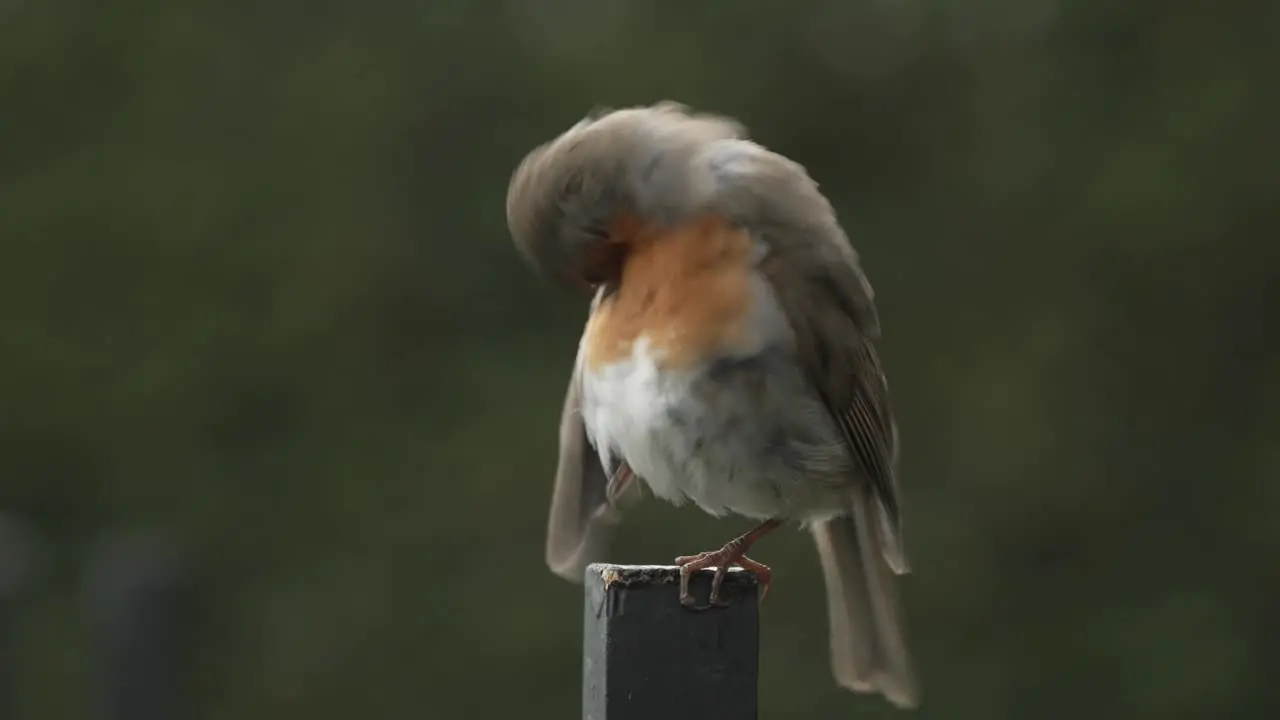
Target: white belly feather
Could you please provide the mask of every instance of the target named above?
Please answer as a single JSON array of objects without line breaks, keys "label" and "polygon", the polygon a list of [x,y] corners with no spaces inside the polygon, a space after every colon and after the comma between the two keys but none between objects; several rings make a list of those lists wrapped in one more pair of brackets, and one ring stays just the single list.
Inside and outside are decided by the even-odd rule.
[{"label": "white belly feather", "polygon": [[701,365],[679,370],[665,370],[647,338],[641,337],[633,345],[629,356],[606,366],[583,372],[582,414],[588,436],[608,468],[613,458],[625,460],[656,496],[678,505],[689,499],[711,515],[733,513],[759,519],[782,517],[809,520],[831,516],[843,509],[851,464],[833,422],[806,383],[786,343],[762,344],[753,355],[710,359]]}]

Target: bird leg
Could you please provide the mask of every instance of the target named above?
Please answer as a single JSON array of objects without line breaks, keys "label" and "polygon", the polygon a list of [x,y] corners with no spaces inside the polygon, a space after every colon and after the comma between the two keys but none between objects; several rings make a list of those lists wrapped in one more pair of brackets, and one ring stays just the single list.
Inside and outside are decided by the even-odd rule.
[{"label": "bird leg", "polygon": [[620,462],[616,470],[609,479],[606,488],[606,497],[610,505],[616,508],[618,500],[622,495],[630,486],[635,477],[634,472],[625,460]]},{"label": "bird leg", "polygon": [[631,485],[636,477],[635,473],[626,462],[622,461],[612,475],[608,479],[605,491],[605,502],[595,509],[592,518],[616,522],[619,516],[618,502],[622,496]]},{"label": "bird leg", "polygon": [[[704,610],[714,606],[726,606],[719,596],[725,575],[731,566],[741,567],[755,574],[762,589],[761,601],[767,595],[772,575],[771,568],[747,558],[745,554],[756,541],[781,525],[783,520],[771,519],[731,541],[718,551],[705,552],[690,556],[682,556],[675,559],[675,564],[680,567],[680,603],[689,609]],[[689,589],[690,579],[695,572],[710,567],[716,567],[707,607],[697,607]]]}]

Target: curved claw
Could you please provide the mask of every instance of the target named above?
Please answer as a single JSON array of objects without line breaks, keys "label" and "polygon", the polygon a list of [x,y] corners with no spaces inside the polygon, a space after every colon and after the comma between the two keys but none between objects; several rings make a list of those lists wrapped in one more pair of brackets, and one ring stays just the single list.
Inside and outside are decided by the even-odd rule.
[{"label": "curved claw", "polygon": [[[705,552],[690,556],[682,556],[675,559],[675,564],[680,567],[680,603],[685,607],[698,612],[716,607],[726,607],[730,604],[720,597],[723,582],[730,567],[740,567],[755,574],[762,589],[761,601],[766,596],[771,583],[772,573],[770,568],[746,557],[738,547],[732,543],[718,551]],[[697,606],[689,588],[689,584],[693,574],[703,569],[711,567],[716,568],[707,605]]]}]

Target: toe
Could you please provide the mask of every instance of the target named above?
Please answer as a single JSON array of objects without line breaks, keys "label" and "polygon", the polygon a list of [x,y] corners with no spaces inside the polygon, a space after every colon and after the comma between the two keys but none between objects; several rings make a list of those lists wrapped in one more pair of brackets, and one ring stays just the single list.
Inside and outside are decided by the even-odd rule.
[{"label": "toe", "polygon": [[683,566],[705,562],[708,567],[712,562],[707,562],[713,553],[703,552],[693,555],[676,557],[674,563],[679,566]]}]

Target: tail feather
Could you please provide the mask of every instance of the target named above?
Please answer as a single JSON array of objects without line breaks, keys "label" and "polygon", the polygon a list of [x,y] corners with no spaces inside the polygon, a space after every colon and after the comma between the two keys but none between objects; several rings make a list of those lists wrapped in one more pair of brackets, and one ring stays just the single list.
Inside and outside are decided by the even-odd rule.
[{"label": "tail feather", "polygon": [[918,707],[920,693],[906,641],[903,618],[895,585],[895,573],[884,557],[883,539],[874,514],[871,498],[860,494],[852,500],[850,516],[817,522],[812,527],[827,587],[831,658],[833,671],[838,683],[857,692],[879,692],[899,708]]}]

